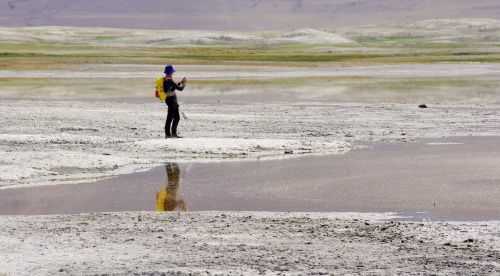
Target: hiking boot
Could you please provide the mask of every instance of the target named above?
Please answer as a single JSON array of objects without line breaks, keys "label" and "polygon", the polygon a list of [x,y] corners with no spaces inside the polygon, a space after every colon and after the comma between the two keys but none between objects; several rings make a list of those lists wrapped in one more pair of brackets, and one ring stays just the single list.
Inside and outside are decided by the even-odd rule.
[{"label": "hiking boot", "polygon": [[175,134],[170,137],[172,138],[183,138],[183,137],[176,134]]},{"label": "hiking boot", "polygon": [[167,134],[165,135],[165,139],[171,138],[174,136]]}]

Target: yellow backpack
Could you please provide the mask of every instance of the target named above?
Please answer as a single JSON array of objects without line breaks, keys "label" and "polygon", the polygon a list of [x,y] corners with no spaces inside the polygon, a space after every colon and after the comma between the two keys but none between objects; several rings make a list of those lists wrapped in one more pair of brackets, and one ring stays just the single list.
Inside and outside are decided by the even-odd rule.
[{"label": "yellow backpack", "polygon": [[161,102],[165,102],[167,96],[164,90],[164,79],[163,77],[156,79],[156,85],[155,96],[157,99],[158,97]]}]

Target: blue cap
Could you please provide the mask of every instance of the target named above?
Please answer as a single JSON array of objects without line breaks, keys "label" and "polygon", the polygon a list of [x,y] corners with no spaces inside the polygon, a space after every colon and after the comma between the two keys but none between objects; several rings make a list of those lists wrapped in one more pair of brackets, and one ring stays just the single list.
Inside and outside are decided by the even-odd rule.
[{"label": "blue cap", "polygon": [[171,65],[169,64],[165,66],[164,73],[167,75],[171,75],[176,72],[176,71],[173,65]]}]

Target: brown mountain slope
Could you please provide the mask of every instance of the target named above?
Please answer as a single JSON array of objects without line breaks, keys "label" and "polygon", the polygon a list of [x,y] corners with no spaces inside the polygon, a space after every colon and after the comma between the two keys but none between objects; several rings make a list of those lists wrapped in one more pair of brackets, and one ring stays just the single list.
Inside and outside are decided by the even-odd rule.
[{"label": "brown mountain slope", "polygon": [[344,25],[400,23],[434,18],[483,17],[500,19],[500,3],[496,0],[317,0],[312,1],[294,0],[141,0],[108,0],[104,1],[92,0],[84,1],[62,0],[0,0],[0,26],[28,26],[51,25],[153,28],[242,30],[291,29],[303,27],[328,28]]}]

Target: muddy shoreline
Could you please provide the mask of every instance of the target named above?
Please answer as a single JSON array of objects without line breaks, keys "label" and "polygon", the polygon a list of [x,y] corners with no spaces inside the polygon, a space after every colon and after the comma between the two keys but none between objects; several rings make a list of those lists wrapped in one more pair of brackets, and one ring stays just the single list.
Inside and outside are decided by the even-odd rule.
[{"label": "muddy shoreline", "polygon": [[[168,163],[167,166],[176,166],[176,175],[168,175],[176,178],[176,200],[183,200],[188,211],[263,211],[308,212],[395,212],[417,220],[498,220],[500,189],[495,183],[500,179],[500,173],[495,169],[500,160],[500,144],[498,137],[458,137],[442,139],[425,139],[412,143],[375,143],[366,148],[353,151],[344,155],[303,157],[293,159],[268,161],[241,161],[201,163]],[[69,214],[92,212],[154,211],[157,194],[169,186],[165,165],[146,172],[124,175],[93,183],[0,190],[0,215]]]}]

